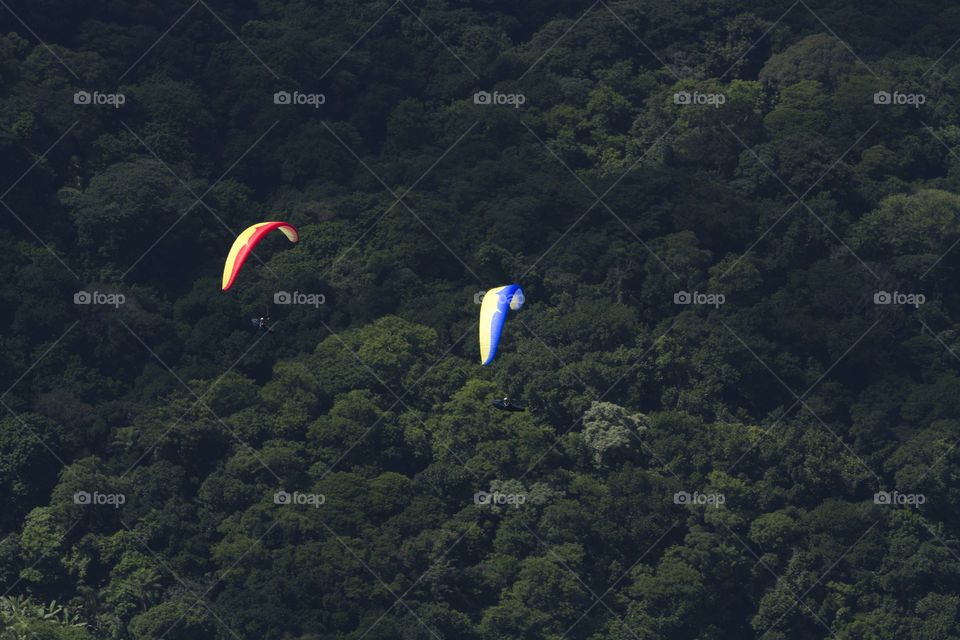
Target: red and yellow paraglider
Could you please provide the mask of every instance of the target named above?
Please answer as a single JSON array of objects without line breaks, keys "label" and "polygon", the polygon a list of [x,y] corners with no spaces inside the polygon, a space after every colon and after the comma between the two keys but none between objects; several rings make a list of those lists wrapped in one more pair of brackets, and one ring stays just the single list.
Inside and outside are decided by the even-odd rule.
[{"label": "red and yellow paraglider", "polygon": [[233,243],[225,263],[222,279],[222,290],[228,290],[233,284],[242,266],[256,244],[268,233],[276,229],[280,230],[291,242],[296,243],[299,238],[298,231],[288,223],[279,221],[257,223],[251,226],[242,232]]}]

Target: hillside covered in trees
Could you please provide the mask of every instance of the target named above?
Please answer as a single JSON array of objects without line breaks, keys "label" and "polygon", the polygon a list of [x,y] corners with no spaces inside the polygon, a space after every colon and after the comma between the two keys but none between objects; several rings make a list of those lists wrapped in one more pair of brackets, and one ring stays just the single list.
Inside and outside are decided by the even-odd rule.
[{"label": "hillside covered in trees", "polygon": [[[0,1],[0,423],[0,640],[568,640],[960,639],[960,288],[960,7],[938,2],[747,2],[743,0],[454,1],[104,0],[83,3]],[[495,362],[480,366],[477,322],[483,291],[512,282],[523,286],[525,305],[509,313]],[[300,231],[296,245],[276,233],[262,240],[229,291],[220,290],[224,258],[241,230],[267,220],[286,220]],[[499,412],[490,402],[508,395],[527,411]],[[272,334],[250,323],[269,315]]]}]

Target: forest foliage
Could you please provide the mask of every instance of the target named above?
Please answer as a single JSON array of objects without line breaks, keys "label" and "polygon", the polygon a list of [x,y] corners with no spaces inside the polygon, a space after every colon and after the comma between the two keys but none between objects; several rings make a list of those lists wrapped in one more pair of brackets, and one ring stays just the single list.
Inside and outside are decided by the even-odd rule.
[{"label": "forest foliage", "polygon": [[[0,494],[0,640],[422,639],[501,640],[900,638],[960,639],[960,520],[957,515],[960,417],[960,206],[959,9],[931,1],[834,4],[626,0],[594,3],[465,1],[68,3],[36,0],[0,6],[0,319]],[[510,315],[496,362],[480,367],[477,342],[478,292],[510,282],[523,285],[527,303]],[[300,229],[301,241],[265,238],[229,293],[219,289],[223,259],[237,232],[261,220],[286,220]],[[322,294],[323,305],[277,304],[280,292]],[[525,413],[499,413],[489,401],[509,394],[528,408]],[[258,332],[249,319],[269,314],[276,333]]]}]

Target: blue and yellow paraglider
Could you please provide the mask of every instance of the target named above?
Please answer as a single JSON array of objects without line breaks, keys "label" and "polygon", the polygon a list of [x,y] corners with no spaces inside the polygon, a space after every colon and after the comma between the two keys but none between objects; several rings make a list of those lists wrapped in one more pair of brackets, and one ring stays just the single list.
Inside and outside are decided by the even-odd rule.
[{"label": "blue and yellow paraglider", "polygon": [[518,285],[508,285],[494,288],[487,291],[483,298],[480,312],[479,339],[482,365],[486,365],[492,362],[496,354],[508,309],[519,310],[524,302],[524,296],[522,288]]}]

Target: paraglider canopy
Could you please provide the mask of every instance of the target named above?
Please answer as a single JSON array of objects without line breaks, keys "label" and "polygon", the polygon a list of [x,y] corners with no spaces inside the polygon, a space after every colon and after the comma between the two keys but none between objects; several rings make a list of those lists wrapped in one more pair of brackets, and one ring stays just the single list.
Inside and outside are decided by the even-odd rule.
[{"label": "paraglider canopy", "polygon": [[279,229],[291,242],[295,243],[299,240],[299,235],[296,229],[288,223],[279,221],[264,222],[253,225],[244,230],[236,239],[231,248],[225,263],[222,279],[222,289],[227,290],[232,286],[240,270],[253,248],[266,234],[275,229]]},{"label": "paraglider canopy", "polygon": [[507,285],[494,288],[487,291],[483,298],[480,313],[479,338],[482,365],[486,365],[493,361],[496,354],[508,309],[519,310],[524,302],[524,296],[522,288],[518,285]]}]

